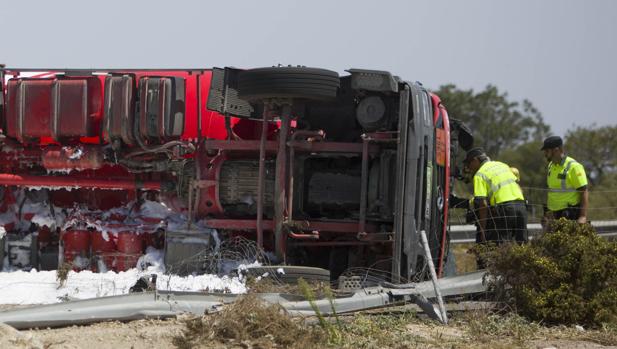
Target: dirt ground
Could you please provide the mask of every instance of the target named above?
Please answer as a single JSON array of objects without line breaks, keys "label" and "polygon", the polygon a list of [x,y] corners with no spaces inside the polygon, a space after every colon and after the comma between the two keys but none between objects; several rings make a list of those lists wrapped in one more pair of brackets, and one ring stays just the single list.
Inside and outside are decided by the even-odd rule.
[{"label": "dirt ground", "polygon": [[172,343],[172,338],[180,333],[182,328],[179,320],[173,319],[171,320],[140,320],[127,323],[113,322],[100,323],[88,326],[76,326],[54,329],[44,329],[20,331],[16,334],[5,333],[0,340],[0,348],[39,348],[52,349],[56,348],[77,349],[85,348],[89,349],[126,348],[142,349],[163,348],[175,348]]},{"label": "dirt ground", "polygon": [[[172,342],[173,337],[181,333],[182,329],[182,321],[177,319],[168,320],[139,320],[126,323],[114,322],[109,322],[85,326],[76,326],[64,328],[17,331],[11,328],[7,331],[5,326],[0,324],[0,348],[14,348],[18,349],[35,348],[47,349],[60,348],[74,349],[83,348],[91,349],[122,348],[146,349],[159,348],[175,348]],[[414,344],[402,346],[412,348],[513,348],[554,349],[586,349],[617,348],[613,346],[604,346],[590,341],[565,339],[536,339],[519,344],[503,341],[498,338],[484,343],[470,343],[464,329],[457,326],[445,326],[422,323],[412,323],[407,326],[407,334],[419,339]],[[208,348],[220,348],[225,346],[203,343],[199,347]],[[238,348],[238,345],[229,347]]]},{"label": "dirt ground", "polygon": [[[414,336],[421,338],[428,347],[435,348],[502,348],[556,349],[616,349],[617,346],[606,346],[585,340],[578,340],[553,338],[535,339],[518,344],[507,341],[503,338],[495,338],[485,342],[479,341],[470,343],[467,335],[465,329],[459,326],[453,326],[429,325],[420,323],[418,324],[409,324],[407,327],[408,332]],[[546,337],[553,337],[550,333]]]}]

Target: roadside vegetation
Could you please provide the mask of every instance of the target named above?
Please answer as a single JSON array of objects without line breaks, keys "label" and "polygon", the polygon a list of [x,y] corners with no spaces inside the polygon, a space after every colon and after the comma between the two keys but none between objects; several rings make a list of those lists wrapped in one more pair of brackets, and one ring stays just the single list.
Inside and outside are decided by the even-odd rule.
[{"label": "roadside vegetation", "polygon": [[550,324],[575,324],[599,328],[605,324],[617,324],[617,243],[600,238],[590,224],[581,225],[573,221],[561,219],[553,222],[549,228],[550,232],[524,245],[510,244],[489,251],[483,256],[487,259],[488,270],[494,293],[513,308],[516,312],[532,320]]},{"label": "roadside vegetation", "polygon": [[428,319],[412,311],[402,310],[378,313],[365,312],[351,316],[339,316],[340,323],[333,318],[325,318],[332,330],[325,330],[316,318],[298,319],[287,317],[279,307],[265,305],[252,295],[219,313],[185,320],[183,333],[174,339],[174,344],[179,348],[459,348],[463,349],[482,348],[544,348],[548,347],[593,348],[592,344],[603,345],[617,345],[617,327],[606,326],[594,329],[584,329],[573,326],[545,326],[537,322],[530,321],[512,312],[476,311],[452,313],[450,324],[445,326]]}]

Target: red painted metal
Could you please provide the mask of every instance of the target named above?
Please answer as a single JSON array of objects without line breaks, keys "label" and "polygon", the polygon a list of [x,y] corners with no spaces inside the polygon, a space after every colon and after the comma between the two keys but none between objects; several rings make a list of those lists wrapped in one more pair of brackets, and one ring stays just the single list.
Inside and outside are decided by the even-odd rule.
[{"label": "red painted metal", "polygon": [[104,235],[101,231],[93,231],[91,234],[91,241],[92,251],[95,255],[100,253],[107,252],[114,252],[116,249],[116,244],[112,238],[114,234],[108,234],[106,241]]},{"label": "red painted metal", "polygon": [[303,240],[318,240],[320,236],[318,232],[314,232],[309,234],[302,234],[290,232],[288,232],[288,236],[294,239]]},{"label": "red painted metal", "polygon": [[39,247],[39,249],[43,248],[51,244],[52,242],[52,234],[50,228],[46,226],[41,226],[43,227],[39,227],[38,232],[37,242]]},{"label": "red painted metal", "polygon": [[120,253],[133,254],[141,254],[143,249],[143,244],[144,240],[143,238],[143,234],[139,234],[133,231],[122,231],[118,233],[117,244],[117,248]]},{"label": "red painted metal", "polygon": [[62,235],[63,248],[64,252],[63,254],[64,262],[74,264],[73,269],[77,270],[81,267],[87,267],[74,262],[77,257],[85,259],[89,259],[90,239],[90,231],[84,230],[66,230]]},{"label": "red painted metal", "polygon": [[[93,231],[91,234],[91,248],[93,257],[97,257],[99,259],[99,263],[104,263],[106,269],[111,270],[114,265],[116,248],[116,242],[112,239],[113,235],[111,234],[107,235],[107,240],[105,240],[103,233],[99,231]],[[103,271],[99,269],[99,265],[92,265],[93,269],[100,272]]]},{"label": "red painted metal", "polygon": [[162,184],[158,181],[145,181],[141,182],[136,180],[120,179],[83,178],[71,177],[39,176],[6,174],[0,174],[0,185],[8,185],[26,187],[43,187],[66,188],[81,188],[104,189],[111,189],[118,190],[122,189],[129,190],[143,189],[148,190],[160,190]]},{"label": "red painted metal", "polygon": [[[202,86],[203,82],[202,78],[203,76],[203,72],[196,73],[195,79],[197,99],[196,107],[197,117],[197,132],[198,144],[201,145],[204,136],[202,132],[203,124],[203,117],[202,110],[204,110],[203,105],[203,101],[204,97],[202,93]],[[212,114],[210,114],[210,118],[212,118]]]},{"label": "red painted metal", "polygon": [[370,242],[356,241],[335,241],[313,242],[294,242],[292,246],[317,247],[323,247],[346,246],[368,246],[373,245],[377,243],[381,243],[386,244],[393,243],[393,241],[386,240],[382,241],[374,241]]},{"label": "red painted metal", "polygon": [[56,147],[44,150],[42,156],[42,163],[46,170],[62,170],[85,169],[98,169],[102,167],[104,162],[103,155],[100,148],[96,148],[89,146],[91,147]]},{"label": "red painted metal", "polygon": [[[135,73],[136,80],[144,76],[159,77],[181,77],[185,79],[186,94],[185,97],[185,124],[184,131],[181,137],[182,140],[190,140],[197,139],[199,129],[201,129],[201,135],[211,139],[225,140],[226,136],[226,132],[224,122],[224,117],[218,113],[207,110],[205,105],[207,100],[210,87],[212,74],[210,70],[204,69],[170,70],[138,70],[122,70],[117,72]],[[201,125],[197,125],[200,119],[198,110],[202,110]],[[235,125],[239,120],[236,118],[232,118],[232,125]],[[198,76],[199,84],[197,80],[194,76]],[[198,84],[199,86],[199,97],[198,94]]]},{"label": "red painted metal", "polygon": [[199,186],[200,189],[198,193],[200,197],[197,213],[201,217],[211,216],[216,217],[223,217],[224,211],[219,199],[219,189],[218,184],[220,181],[220,173],[222,165],[227,159],[227,153],[223,153],[213,158],[206,157],[205,154],[199,154],[200,158],[200,171],[201,181],[207,181],[210,185]]},{"label": "red painted metal", "polygon": [[[47,70],[31,78],[25,79],[19,78],[8,84],[6,88],[9,93],[7,101],[7,109],[10,113],[7,117],[8,135],[21,140],[30,138],[47,137],[47,139],[41,139],[41,143],[53,142],[51,118],[52,113],[51,102],[52,95],[51,90],[55,79],[54,74],[67,72],[67,70]],[[143,76],[162,77],[183,77],[186,83],[185,110],[185,127],[181,139],[186,140],[197,139],[199,130],[201,136],[222,140],[226,138],[226,134],[224,117],[218,113],[207,110],[206,105],[212,77],[211,71],[207,69],[180,69],[158,70],[138,69],[134,70],[122,69],[113,70],[107,69],[97,69],[98,74],[112,72],[117,74],[126,73],[135,75],[136,80]],[[19,111],[15,103],[18,91],[18,81],[33,81],[25,84],[35,86],[24,96],[29,100],[26,105],[27,110]],[[20,113],[28,116],[29,123],[23,124],[27,127],[21,133],[18,127],[17,118]],[[80,142],[99,144],[99,137],[87,137],[83,135]],[[240,121],[236,118],[231,118],[232,127]],[[97,78],[104,84],[105,75],[99,75]],[[19,70],[7,72],[15,76],[19,75]],[[99,119],[103,111],[95,112]],[[198,111],[202,111],[201,119]],[[202,122],[198,125],[200,118]]]},{"label": "red painted metal", "polygon": [[[290,224],[298,229],[304,231],[314,231],[335,233],[348,234],[358,234],[358,222],[340,222],[308,221],[294,221]],[[236,219],[206,219],[205,224],[209,227],[217,229],[242,230],[257,230],[256,220]],[[273,231],[274,227],[274,224],[272,220],[264,220],[262,223],[264,231]],[[373,224],[366,224],[365,231],[368,233],[373,233],[378,231],[378,227]]]},{"label": "red painted metal", "polygon": [[28,142],[32,139],[42,137],[52,137],[52,126],[51,122],[52,114],[52,89],[55,79],[9,79],[7,86],[6,127],[6,134],[10,137],[15,138],[21,142]]},{"label": "red painted metal", "polygon": [[57,141],[68,138],[95,137],[99,135],[100,123],[103,113],[102,109],[103,89],[103,77],[90,76],[92,77],[61,78],[55,79],[52,91],[52,116],[51,125],[52,137]]},{"label": "red painted metal", "polygon": [[444,267],[443,263],[446,252],[445,250],[447,237],[449,204],[450,184],[451,179],[450,176],[450,146],[451,148],[450,139],[450,129],[448,112],[441,102],[440,98],[436,94],[431,94],[431,100],[433,105],[434,115],[434,123],[437,123],[440,116],[442,117],[443,127],[446,135],[445,150],[446,159],[445,164],[445,178],[444,201],[443,224],[441,243],[438,262],[438,270],[437,272],[439,277],[443,276]]},{"label": "red painted metal", "polygon": [[117,246],[118,254],[116,260],[115,269],[118,271],[125,271],[135,267],[139,258],[141,255],[143,250],[144,244],[143,234],[138,234],[133,231],[123,231],[118,233]]},{"label": "red painted metal", "polygon": [[12,146],[7,146],[0,153],[0,166],[6,170],[15,171],[21,168],[28,169],[37,164],[41,161],[41,157],[42,151],[38,148],[33,149],[23,148],[20,144],[10,145]]},{"label": "red painted metal", "polygon": [[7,122],[7,135],[23,142],[44,142],[48,139],[57,140],[71,138],[97,137],[100,121],[102,117],[102,83],[104,76],[83,77],[23,78],[14,78],[10,80],[8,85]]},{"label": "red painted metal", "polygon": [[[292,140],[286,143],[289,147],[294,147],[296,151],[314,152],[319,153],[321,152],[326,153],[362,153],[362,143],[331,142],[312,142]],[[369,153],[376,153],[379,149],[379,147],[372,144],[369,148]]]}]

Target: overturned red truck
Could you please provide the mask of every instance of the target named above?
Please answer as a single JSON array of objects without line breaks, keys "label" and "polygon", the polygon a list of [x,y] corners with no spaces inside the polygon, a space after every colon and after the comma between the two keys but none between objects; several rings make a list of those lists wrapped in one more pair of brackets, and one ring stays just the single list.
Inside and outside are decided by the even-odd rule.
[{"label": "overturned red truck", "polygon": [[[4,246],[1,250],[4,268],[56,269],[60,263],[70,262],[74,269],[123,270],[133,267],[147,248],[163,249],[169,272],[211,245],[218,241],[239,236],[253,240],[270,255],[270,263],[328,268],[333,279],[347,269],[357,267],[379,270],[396,282],[425,272],[427,258],[418,236],[422,229],[427,232],[432,258],[442,274],[448,251],[448,198],[454,175],[450,169],[457,146],[469,147],[470,137],[458,123],[451,121],[439,98],[417,83],[408,83],[385,71],[350,69],[345,76],[323,69],[283,66],[257,69],[45,69],[1,68],[0,128],[0,223]],[[199,267],[181,272],[200,272]]]}]

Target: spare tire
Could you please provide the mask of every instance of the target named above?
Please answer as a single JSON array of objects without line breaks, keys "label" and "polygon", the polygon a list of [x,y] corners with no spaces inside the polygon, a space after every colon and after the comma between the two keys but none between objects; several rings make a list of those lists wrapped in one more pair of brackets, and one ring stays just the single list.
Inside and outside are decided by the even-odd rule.
[{"label": "spare tire", "polygon": [[275,98],[284,98],[314,100],[326,100],[335,98],[340,84],[339,76],[337,72],[323,69],[300,67],[271,67],[269,68],[259,68],[242,71],[238,74],[238,81],[237,88],[239,97],[249,101],[257,101]]}]

